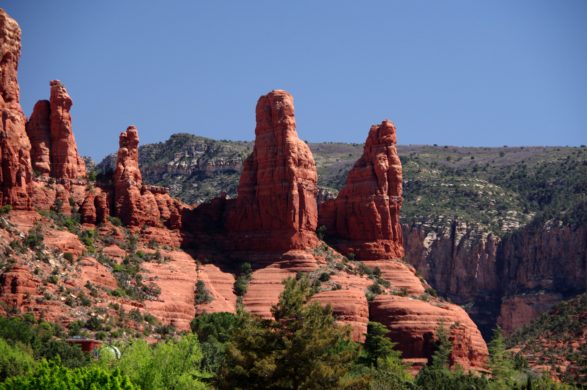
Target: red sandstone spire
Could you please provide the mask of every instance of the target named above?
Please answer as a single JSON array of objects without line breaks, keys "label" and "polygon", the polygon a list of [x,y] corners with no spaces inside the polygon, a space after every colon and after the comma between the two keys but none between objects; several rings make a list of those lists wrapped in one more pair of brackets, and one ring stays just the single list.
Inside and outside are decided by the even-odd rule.
[{"label": "red sandstone spire", "polygon": [[346,183],[335,200],[326,202],[320,208],[320,225],[326,225],[328,234],[342,239],[341,246],[342,251],[355,253],[360,259],[382,259],[403,257],[404,253],[401,228],[399,218],[402,201],[402,167],[396,148],[396,128],[391,121],[385,120],[379,125],[372,126],[365,144],[363,154],[350,171]]},{"label": "red sandstone spire", "polygon": [[287,91],[275,90],[259,99],[256,109],[257,125],[255,131],[256,137],[253,152],[244,162],[238,190],[236,205],[229,215],[228,230],[238,236],[239,244],[243,249],[274,250],[282,250],[313,247],[317,242],[315,231],[317,224],[316,185],[317,178],[316,167],[309,147],[298,138],[295,123],[293,98]]},{"label": "red sandstone spire", "polygon": [[19,25],[0,8],[0,113],[2,117],[0,124],[0,205],[9,204],[18,209],[28,209],[32,206],[30,200],[32,189],[31,185],[32,177],[32,171],[30,157],[30,143],[25,130],[25,124],[26,120],[19,102],[19,88],[17,80],[17,72],[21,46],[21,31]]}]

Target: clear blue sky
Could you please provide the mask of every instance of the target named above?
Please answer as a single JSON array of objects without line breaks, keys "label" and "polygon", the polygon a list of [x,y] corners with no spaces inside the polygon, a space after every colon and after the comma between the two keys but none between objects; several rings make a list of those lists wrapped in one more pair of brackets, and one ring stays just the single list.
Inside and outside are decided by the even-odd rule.
[{"label": "clear blue sky", "polygon": [[388,117],[396,122],[400,144],[483,145],[587,145],[587,0],[418,1],[145,1],[3,0],[0,5],[20,23],[24,36],[19,76],[23,108],[29,116],[35,101],[49,96],[49,79],[62,79],[74,100],[73,126],[81,153],[99,159],[117,149],[118,134],[130,124],[138,125],[142,143],[164,141],[174,132],[187,132],[219,139],[252,139],[254,135],[254,107],[259,96],[273,89],[285,89],[294,94],[299,137],[312,141],[364,142],[369,126]]}]

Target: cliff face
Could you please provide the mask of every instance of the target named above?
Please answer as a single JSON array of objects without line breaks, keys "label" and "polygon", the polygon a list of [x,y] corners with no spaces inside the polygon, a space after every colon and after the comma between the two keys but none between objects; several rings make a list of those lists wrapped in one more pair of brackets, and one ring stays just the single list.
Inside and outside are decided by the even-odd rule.
[{"label": "cliff face", "polygon": [[298,138],[295,125],[293,98],[288,92],[277,90],[259,98],[256,109],[257,125],[255,131],[256,138],[252,154],[244,162],[235,207],[228,212],[227,227],[239,249],[250,250],[282,250],[312,248],[318,243],[315,233],[317,225],[316,185],[317,175],[314,161],[308,146]]},{"label": "cliff face", "polygon": [[17,79],[17,72],[21,46],[21,30],[17,23],[7,15],[5,11],[0,8],[0,111],[2,115],[2,120],[0,124],[0,178],[2,198],[0,202],[3,206],[8,204],[17,209],[27,209],[31,208],[32,178],[32,172],[30,156],[30,143],[25,130],[26,119],[19,102],[19,87]]},{"label": "cliff face", "polygon": [[510,332],[530,322],[556,302],[587,290],[587,256],[586,231],[584,227],[573,227],[560,223],[548,222],[540,226],[530,225],[502,238],[493,235],[473,226],[453,221],[449,226],[435,227],[423,224],[403,225],[407,258],[441,295],[465,306],[485,335],[490,336],[492,328],[498,323],[506,332]]}]

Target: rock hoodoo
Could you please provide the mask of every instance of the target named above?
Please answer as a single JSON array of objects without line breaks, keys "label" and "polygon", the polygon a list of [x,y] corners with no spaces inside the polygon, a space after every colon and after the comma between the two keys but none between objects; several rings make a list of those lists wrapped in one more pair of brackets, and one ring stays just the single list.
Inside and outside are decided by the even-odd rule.
[{"label": "rock hoodoo", "polygon": [[78,154],[77,147],[72,129],[70,110],[72,105],[72,100],[61,82],[57,80],[50,81],[51,90],[50,97],[50,103],[51,111],[50,116],[52,176],[56,178],[73,179],[85,177],[86,175],[85,163]]},{"label": "rock hoodoo", "polygon": [[384,259],[401,258],[404,254],[401,226],[399,220],[400,210],[402,202],[402,167],[396,148],[396,127],[391,121],[385,120],[379,126],[375,125],[371,127],[361,158],[356,162],[348,175],[347,181],[336,199],[327,201],[321,205],[319,225],[325,225],[328,234],[340,239],[337,246],[345,253],[354,253],[359,259]]},{"label": "rock hoodoo", "polygon": [[72,128],[72,123],[70,111],[72,104],[72,100],[62,83],[54,79],[50,84],[50,101],[41,100],[36,103],[32,114],[26,126],[27,133],[32,145],[31,155],[33,169],[41,176],[49,176],[59,179],[77,179],[86,177],[86,168],[83,159],[79,156],[75,139]]},{"label": "rock hoodoo", "polygon": [[[160,227],[164,221],[168,228],[176,229],[181,226],[181,214],[182,204],[170,196],[165,188],[153,186],[142,185],[142,177],[138,162],[138,149],[139,139],[138,132],[135,126],[130,126],[120,134],[116,166],[113,179],[114,185],[114,215],[118,216],[127,225],[136,227],[145,225]],[[96,211],[104,210],[104,194],[97,198]],[[88,205],[88,211],[92,207]]]},{"label": "rock hoodoo", "polygon": [[0,172],[1,194],[0,205],[10,204],[17,209],[31,209],[31,191],[32,172],[30,156],[30,143],[25,130],[26,119],[19,102],[19,87],[17,79],[17,72],[21,46],[21,31],[16,21],[9,17],[4,10],[0,9],[0,110],[2,117],[0,125],[0,161],[1,167]]},{"label": "rock hoodoo", "polygon": [[119,148],[117,156],[116,168],[114,174],[114,209],[115,213],[125,224],[138,225],[149,218],[143,213],[141,201],[142,176],[138,164],[138,147],[139,141],[138,132],[135,126],[129,126],[126,131],[121,133],[119,139]]},{"label": "rock hoodoo", "polygon": [[259,99],[256,109],[256,137],[253,152],[244,162],[235,207],[231,209],[228,216],[227,227],[235,242],[243,250],[283,250],[312,248],[317,242],[315,231],[317,224],[316,184],[317,180],[316,167],[310,149],[297,135],[292,95],[282,90],[275,90]]}]

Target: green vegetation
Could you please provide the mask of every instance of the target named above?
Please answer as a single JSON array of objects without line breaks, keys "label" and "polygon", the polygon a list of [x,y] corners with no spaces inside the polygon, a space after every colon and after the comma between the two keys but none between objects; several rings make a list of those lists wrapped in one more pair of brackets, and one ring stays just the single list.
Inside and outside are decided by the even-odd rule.
[{"label": "green vegetation", "polygon": [[[584,335],[587,328],[587,292],[564,302],[559,303],[528,325],[520,329],[508,338],[506,344],[509,348],[515,346],[520,348],[520,352],[529,362],[552,368],[552,372],[558,372],[560,379],[567,383],[587,386],[587,342],[576,342],[584,339]],[[564,371],[559,370],[561,366],[567,367]]]},{"label": "green vegetation", "polygon": [[252,277],[252,273],[253,271],[250,263],[246,262],[241,265],[241,271],[235,281],[234,290],[235,294],[241,299],[247,293],[248,285]]},{"label": "green vegetation", "polygon": [[[248,389],[423,389],[565,389],[570,388],[532,374],[506,351],[501,331],[497,330],[490,346],[493,378],[463,372],[461,368],[449,369],[452,344],[443,325],[438,329],[435,351],[429,364],[414,378],[408,373],[394,344],[387,336],[388,330],[384,325],[374,322],[368,324],[365,343],[361,345],[350,340],[350,327],[337,326],[331,307],[309,302],[314,289],[308,276],[286,279],[278,302],[272,309],[273,319],[263,320],[245,312],[204,314],[196,317],[191,323],[192,333],[178,335],[171,326],[160,326],[159,334],[176,336],[152,345],[141,339],[119,341],[122,357],[118,360],[108,348],[102,348],[98,359],[92,358],[62,340],[65,335],[59,327],[43,321],[37,322],[29,315],[19,318],[0,318],[0,369],[0,389],[102,389]],[[69,330],[76,334],[81,328],[104,329],[106,323],[94,317],[83,324],[79,321],[72,323]],[[138,323],[148,318],[137,310],[128,313],[128,318]]]},{"label": "green vegetation", "polygon": [[195,300],[196,304],[203,304],[210,303],[213,299],[208,290],[206,287],[205,282],[201,280],[196,281],[195,296]]}]

